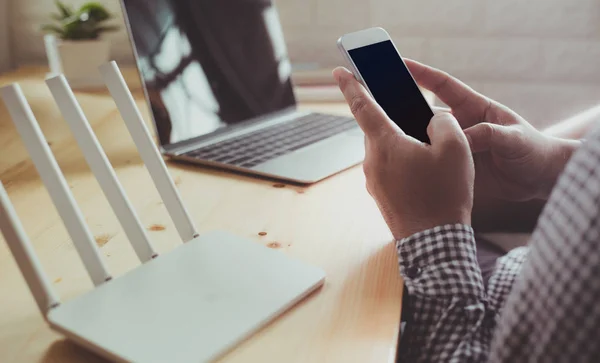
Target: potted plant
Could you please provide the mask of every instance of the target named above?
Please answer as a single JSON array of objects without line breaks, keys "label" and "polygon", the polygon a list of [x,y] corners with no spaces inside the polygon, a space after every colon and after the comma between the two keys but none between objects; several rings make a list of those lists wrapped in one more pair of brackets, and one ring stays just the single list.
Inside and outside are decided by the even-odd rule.
[{"label": "potted plant", "polygon": [[[98,82],[97,67],[109,61],[110,49],[110,42],[102,37],[104,33],[118,30],[117,26],[106,24],[113,16],[104,6],[97,2],[89,2],[77,9],[57,0],[56,5],[58,12],[51,15],[54,23],[42,25],[42,31],[51,35],[50,41],[46,37],[46,47],[51,66],[51,68],[58,68],[57,62],[61,69],[50,69],[54,73],[63,73],[67,78],[73,87],[94,85]],[[51,49],[53,44],[55,49]]]}]

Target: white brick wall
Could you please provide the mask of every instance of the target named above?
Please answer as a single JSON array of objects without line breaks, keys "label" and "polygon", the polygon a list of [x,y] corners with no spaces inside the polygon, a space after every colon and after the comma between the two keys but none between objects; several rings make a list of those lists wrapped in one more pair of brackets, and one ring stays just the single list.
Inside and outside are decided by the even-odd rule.
[{"label": "white brick wall", "polygon": [[486,34],[500,36],[530,36],[540,38],[598,37],[600,28],[598,0],[574,0],[570,1],[554,0],[499,0],[495,1],[487,0],[484,17],[484,29]]},{"label": "white brick wall", "polygon": [[[538,125],[544,125],[600,103],[600,0],[275,0],[278,6],[291,57],[294,62],[318,62],[327,68],[343,62],[334,43],[342,33],[376,25],[386,27],[403,55],[420,60],[453,73],[478,90],[510,106]],[[44,53],[37,27],[52,6],[52,2],[44,0],[21,0],[12,2],[12,28],[14,32],[15,56],[18,63],[44,62]],[[114,59],[124,61],[132,59],[127,37],[122,33],[112,35]],[[114,11],[119,11],[118,0],[103,0]]]},{"label": "white brick wall", "polygon": [[552,41],[544,41],[542,48],[543,67],[540,76],[550,80],[569,81],[600,83],[600,42],[587,40],[556,40]]},{"label": "white brick wall", "polygon": [[[540,127],[569,116],[586,108],[600,103],[600,0],[308,0],[275,0],[279,7],[285,34],[295,39],[289,44],[291,57],[296,61],[307,62],[318,60],[328,67],[341,62],[333,43],[340,34],[369,26],[382,26],[389,31],[402,54],[448,71],[482,92],[508,105]],[[305,4],[303,14],[314,14],[309,24],[304,16],[302,25],[294,22],[297,11],[288,13],[287,9],[299,7],[299,3]]]},{"label": "white brick wall", "polygon": [[460,38],[438,38],[430,39],[423,60],[430,65],[440,68],[458,77],[479,80],[488,80],[521,81],[525,79],[535,79],[540,72],[540,40],[525,38],[510,39],[498,38]]},{"label": "white brick wall", "polygon": [[478,0],[382,0],[371,0],[372,12],[371,23],[394,31],[403,36],[409,35],[448,36],[470,35],[477,30],[481,22],[481,14],[485,1]]}]

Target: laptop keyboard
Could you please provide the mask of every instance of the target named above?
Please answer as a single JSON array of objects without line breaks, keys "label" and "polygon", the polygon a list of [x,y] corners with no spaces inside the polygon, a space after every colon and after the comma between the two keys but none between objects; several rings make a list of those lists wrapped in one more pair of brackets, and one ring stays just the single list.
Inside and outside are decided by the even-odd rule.
[{"label": "laptop keyboard", "polygon": [[357,127],[355,120],[349,117],[313,113],[293,120],[269,127],[237,137],[213,144],[186,153],[183,155],[205,160],[229,164],[242,167],[249,168],[332,136]]}]

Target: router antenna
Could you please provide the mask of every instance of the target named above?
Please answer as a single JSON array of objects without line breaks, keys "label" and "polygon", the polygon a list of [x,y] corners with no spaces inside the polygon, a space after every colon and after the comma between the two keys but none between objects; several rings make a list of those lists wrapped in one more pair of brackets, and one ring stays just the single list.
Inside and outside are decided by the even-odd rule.
[{"label": "router antenna", "polygon": [[196,229],[169,174],[163,159],[153,141],[150,133],[146,126],[116,62],[112,61],[99,67],[100,72],[118,108],[146,166],[161,197],[183,241],[187,242],[198,236]]},{"label": "router antenna", "polygon": [[61,75],[45,80],[61,112],[68,124],[87,162],[99,183],[115,214],[128,237],[137,255],[141,262],[146,262],[157,256],[138,218],[134,209],[128,199],[108,159],[74,95],[64,75]]},{"label": "router antenna", "polygon": [[25,233],[23,228],[4,187],[0,181],[0,230],[4,236],[8,245],[29,288],[44,318],[49,310],[59,305],[59,298],[52,288],[50,282],[45,274],[30,242]]},{"label": "router antenna", "polygon": [[32,111],[24,96],[20,86],[16,84],[11,84],[0,89],[3,98],[15,125],[50,195],[69,233],[77,251],[88,273],[95,285],[99,285],[111,278],[92,236],[77,205],[65,179],[44,137]]}]

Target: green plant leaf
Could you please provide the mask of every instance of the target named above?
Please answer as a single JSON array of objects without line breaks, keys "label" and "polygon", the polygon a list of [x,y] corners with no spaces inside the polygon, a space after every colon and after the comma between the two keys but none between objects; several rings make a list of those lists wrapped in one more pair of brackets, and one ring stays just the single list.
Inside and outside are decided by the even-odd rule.
[{"label": "green plant leaf", "polygon": [[109,19],[111,15],[105,7],[101,4],[97,2],[90,2],[85,4],[79,9],[79,13],[88,13],[90,18],[96,21],[101,21]]},{"label": "green plant leaf", "polygon": [[61,14],[63,18],[68,18],[72,16],[74,12],[72,8],[66,5],[62,2],[60,0],[56,0],[56,5],[60,11]]},{"label": "green plant leaf", "polygon": [[60,0],[56,0],[56,4],[60,14],[53,14],[50,16],[61,24],[45,26],[44,30],[50,32],[60,35],[61,39],[72,40],[76,40],[97,39],[102,33],[119,30],[119,26],[107,25],[103,25],[107,20],[112,18],[112,14],[109,13],[104,6],[97,2],[89,2],[83,5],[79,10],[75,11]]},{"label": "green plant leaf", "polygon": [[63,24],[65,31],[65,39],[76,40],[91,39],[95,36],[89,31],[94,29],[91,26],[85,22],[80,21],[78,18],[67,23]]}]

